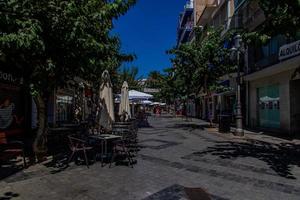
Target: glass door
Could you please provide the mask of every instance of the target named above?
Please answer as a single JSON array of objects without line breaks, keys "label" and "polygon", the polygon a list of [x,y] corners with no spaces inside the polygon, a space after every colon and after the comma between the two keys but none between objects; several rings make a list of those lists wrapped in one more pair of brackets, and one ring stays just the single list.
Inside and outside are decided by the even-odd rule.
[{"label": "glass door", "polygon": [[273,128],[280,128],[280,102],[279,89],[279,85],[271,85],[269,86],[261,87],[257,89],[258,99],[258,117],[259,125],[260,127]]}]

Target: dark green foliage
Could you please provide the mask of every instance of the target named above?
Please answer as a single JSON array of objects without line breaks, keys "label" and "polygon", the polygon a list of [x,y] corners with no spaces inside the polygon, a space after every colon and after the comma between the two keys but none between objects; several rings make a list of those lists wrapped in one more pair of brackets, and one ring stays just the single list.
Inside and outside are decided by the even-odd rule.
[{"label": "dark green foliage", "polygon": [[263,12],[264,12],[265,20],[262,25],[257,28],[256,30],[252,31],[247,30],[247,27],[244,27],[244,30],[234,30],[240,32],[243,36],[244,40],[247,44],[251,43],[255,43],[257,46],[264,45],[273,37],[278,35],[282,35],[289,39],[294,39],[297,37],[297,33],[299,33],[300,21],[300,16],[299,12],[300,8],[300,0],[251,0],[250,4],[251,3],[259,4],[258,5]]},{"label": "dark green foliage", "polygon": [[298,0],[259,0],[258,2],[261,9],[263,10],[266,17],[266,21],[264,23],[262,29],[262,33],[266,34],[270,36],[274,36],[280,34],[285,35],[288,37],[295,37],[296,34],[299,29],[300,25],[300,1]]},{"label": "dark green foliage", "polygon": [[173,49],[168,52],[174,55],[174,58],[172,58],[172,62],[174,66],[171,70],[173,75],[173,84],[177,91],[176,96],[184,98],[191,94],[198,94],[201,90],[205,92],[212,86],[215,85],[219,77],[223,75],[232,71],[234,65],[230,62],[229,55],[230,51],[223,47],[223,40],[220,36],[220,31],[212,28],[208,28],[206,32],[198,36],[196,40],[190,43],[180,45],[178,48]]},{"label": "dark green foliage", "polygon": [[120,90],[124,81],[127,81],[129,88],[129,90],[133,90],[132,89],[136,90],[140,90],[139,79],[141,79],[141,77],[138,77],[138,67],[134,67],[134,66],[132,67],[124,67],[118,71],[118,77],[115,85],[116,89],[114,90],[118,91],[119,94],[120,92]]},{"label": "dark green foliage", "polygon": [[120,43],[118,38],[110,36],[110,32],[113,27],[113,20],[126,13],[127,11],[135,2],[134,0],[118,0],[112,1],[96,0],[0,0],[0,59],[1,65],[21,70],[27,84],[36,92],[42,94],[52,90],[55,87],[60,87],[64,86],[76,76],[91,82],[98,82],[103,70],[108,69],[114,77],[121,62],[133,60],[133,56],[122,54],[120,52]]}]

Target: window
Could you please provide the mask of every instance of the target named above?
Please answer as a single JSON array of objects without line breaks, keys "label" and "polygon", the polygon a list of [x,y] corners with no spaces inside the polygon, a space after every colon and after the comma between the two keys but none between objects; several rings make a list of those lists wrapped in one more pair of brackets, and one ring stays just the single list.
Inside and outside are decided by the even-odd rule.
[{"label": "window", "polygon": [[73,118],[73,105],[74,99],[73,97],[69,95],[64,95],[60,94],[56,96],[56,122],[61,122],[59,123],[68,122],[72,122]]},{"label": "window", "polygon": [[257,90],[258,98],[257,102],[258,110],[258,117],[259,125],[260,127],[273,128],[280,128],[280,102],[279,89],[279,85],[269,85],[271,86],[266,86],[258,88]]}]

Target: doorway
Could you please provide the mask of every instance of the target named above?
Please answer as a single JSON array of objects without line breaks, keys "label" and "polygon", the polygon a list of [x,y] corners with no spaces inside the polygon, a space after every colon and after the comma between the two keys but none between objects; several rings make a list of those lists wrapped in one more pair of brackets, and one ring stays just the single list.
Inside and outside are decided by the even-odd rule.
[{"label": "doorway", "polygon": [[292,136],[300,137],[300,79],[296,79],[298,80],[294,80],[290,81],[290,103],[291,109],[290,107],[291,113],[291,132]]}]

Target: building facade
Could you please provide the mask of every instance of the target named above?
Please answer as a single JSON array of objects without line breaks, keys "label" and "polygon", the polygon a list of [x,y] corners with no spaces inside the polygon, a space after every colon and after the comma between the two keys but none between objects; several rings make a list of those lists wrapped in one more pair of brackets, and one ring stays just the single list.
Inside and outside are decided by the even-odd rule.
[{"label": "building facade", "polygon": [[[205,31],[205,28],[210,26],[218,28],[222,28],[222,32],[220,37],[224,36],[227,31],[234,27],[234,0],[194,0],[194,12],[195,26]],[[209,117],[218,122],[218,115],[223,114],[234,115],[235,98],[236,78],[236,73],[226,75],[220,78],[220,85],[225,87],[228,89],[225,91],[203,91],[200,95],[199,99],[200,112],[198,116],[203,119],[208,119]]]},{"label": "building facade", "polygon": [[[300,86],[299,74],[300,62],[300,34],[294,38],[287,38],[282,35],[273,36],[268,43],[264,45],[248,45],[245,50],[244,84],[245,98],[244,107],[246,107],[245,120],[245,125],[252,128],[268,131],[276,132],[283,136],[292,136],[299,135],[300,117],[300,112],[299,105],[300,100],[299,96]],[[235,0],[235,16],[237,16],[237,24],[250,31],[254,31],[263,24],[266,19],[263,12],[259,7],[258,3],[254,1],[243,0]]]},{"label": "building facade", "polygon": [[180,14],[179,19],[177,31],[177,46],[181,46],[179,45],[190,41],[191,39],[191,35],[194,25],[194,15],[193,17],[194,9],[194,4],[193,0],[189,0],[191,1],[187,1],[186,5],[185,5],[183,10]]},{"label": "building facade", "polygon": [[[242,109],[244,125],[251,128],[265,130],[274,132],[278,132],[282,135],[291,136],[300,135],[300,91],[300,34],[294,38],[289,38],[279,35],[272,37],[268,43],[264,45],[245,45],[242,54],[242,71],[243,75],[242,84]],[[193,21],[193,26],[204,29],[208,26],[224,28],[220,36],[223,37],[229,30],[233,29],[242,28],[250,32],[254,31],[262,25],[266,19],[262,10],[257,1],[243,0],[193,0],[193,17],[189,16]],[[201,99],[196,103],[196,110],[199,111],[198,117],[206,119],[211,115],[216,120],[219,113],[229,114],[233,116],[232,122],[234,122],[236,94],[236,72],[220,77],[219,85],[229,88],[227,91],[203,91],[197,98]],[[191,31],[189,38],[193,40],[193,31]]]},{"label": "building facade", "polygon": [[31,98],[29,92],[24,85],[23,80],[22,73],[14,71],[9,67],[1,67],[0,70],[0,139],[0,144],[16,140],[26,142],[26,148],[31,144],[27,145],[27,141],[32,138],[31,125]]}]

